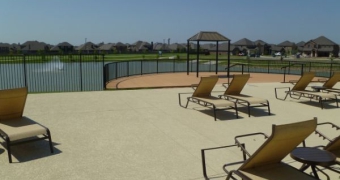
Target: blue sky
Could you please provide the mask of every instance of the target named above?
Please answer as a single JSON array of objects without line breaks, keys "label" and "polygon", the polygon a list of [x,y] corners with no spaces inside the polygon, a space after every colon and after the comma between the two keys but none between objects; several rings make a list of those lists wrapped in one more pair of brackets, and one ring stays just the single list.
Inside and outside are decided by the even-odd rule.
[{"label": "blue sky", "polygon": [[188,38],[200,31],[217,31],[230,39],[234,42],[242,38],[247,38],[253,41],[260,39],[269,43],[277,44],[287,40],[294,42],[307,41],[323,35],[340,45],[340,0],[302,0],[298,1],[294,0],[209,0],[129,0],[60,0],[56,1],[44,0],[7,0],[1,2],[0,11],[0,42],[13,43],[23,43],[29,40],[36,40],[52,44],[56,44],[66,41],[74,45],[80,45],[86,40],[95,43],[103,42],[105,43],[114,42],[132,43],[138,40],[158,42],[162,42],[170,38],[171,42],[185,43]]}]

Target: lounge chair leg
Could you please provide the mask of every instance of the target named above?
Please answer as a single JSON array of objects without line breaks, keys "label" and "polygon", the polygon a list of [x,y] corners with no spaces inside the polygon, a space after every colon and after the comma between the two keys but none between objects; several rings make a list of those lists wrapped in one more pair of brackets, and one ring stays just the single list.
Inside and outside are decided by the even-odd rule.
[{"label": "lounge chair leg", "polygon": [[214,118],[215,122],[216,120],[216,107],[213,105]]},{"label": "lounge chair leg", "polygon": [[270,108],[269,101],[267,101],[268,109],[268,115],[271,115]]},{"label": "lounge chair leg", "polygon": [[238,113],[237,104],[236,103],[234,104],[236,113],[236,117],[238,120]]},{"label": "lounge chair leg", "polygon": [[250,104],[248,102],[248,117],[250,117]]},{"label": "lounge chair leg", "polygon": [[51,134],[49,130],[50,129],[46,129],[49,141],[49,145],[50,147],[51,153],[54,153],[53,147],[52,143]]},{"label": "lounge chair leg", "polygon": [[11,151],[10,146],[10,142],[9,137],[6,137],[7,150],[8,154],[9,163],[12,163]]}]

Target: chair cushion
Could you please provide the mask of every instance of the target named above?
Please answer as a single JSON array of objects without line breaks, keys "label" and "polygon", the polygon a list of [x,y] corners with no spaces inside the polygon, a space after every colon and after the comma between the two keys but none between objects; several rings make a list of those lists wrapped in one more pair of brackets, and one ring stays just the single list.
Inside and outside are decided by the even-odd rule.
[{"label": "chair cushion", "polygon": [[269,102],[266,99],[255,97],[250,96],[241,94],[239,95],[226,95],[224,96],[229,97],[235,99],[236,99],[247,102],[252,105],[253,104],[259,104],[263,103],[267,104]]},{"label": "chair cushion", "polygon": [[15,119],[1,120],[0,123],[0,133],[7,137],[9,137],[10,141],[13,141],[28,138],[33,137],[47,133],[47,128],[41,125],[26,117],[22,117],[22,118]]},{"label": "chair cushion", "polygon": [[234,107],[235,106],[234,102],[233,102],[223,99],[215,97],[211,97],[213,96],[204,98],[199,97],[195,97],[191,99],[195,99],[205,102],[215,105],[215,107],[226,107],[230,106]]}]

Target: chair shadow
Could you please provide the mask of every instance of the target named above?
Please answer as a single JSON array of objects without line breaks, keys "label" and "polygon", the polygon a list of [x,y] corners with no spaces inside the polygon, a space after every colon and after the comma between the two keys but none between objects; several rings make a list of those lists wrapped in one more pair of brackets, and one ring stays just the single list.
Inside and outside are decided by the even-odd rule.
[{"label": "chair shadow", "polygon": [[[58,148],[54,147],[60,144],[53,142],[52,144],[54,153],[51,153],[49,145],[49,142],[45,140],[41,140],[43,141],[38,141],[12,146],[11,147],[11,153],[13,162],[11,163],[21,163],[30,161],[43,158],[59,154],[63,151],[60,151]],[[1,142],[1,146],[2,145],[4,149],[0,150],[0,154],[2,153],[6,153],[7,155],[7,152],[5,152],[6,147],[5,142]]]},{"label": "chair shadow", "polygon": [[[238,114],[238,118],[236,117],[236,113],[234,109],[228,109],[224,110],[220,110],[216,111],[216,120],[222,121],[229,120],[238,120],[244,118],[239,115]],[[195,110],[210,116],[214,119],[214,113],[212,109],[192,108]]]},{"label": "chair shadow", "polygon": [[[323,102],[323,109],[333,109],[338,108],[335,103],[334,101],[325,101],[327,102]],[[303,101],[299,102],[299,103],[307,105],[316,107],[321,109],[321,106],[319,102],[315,101]],[[340,107],[340,102],[339,105]]]},{"label": "chair shadow", "polygon": [[[250,117],[255,117],[270,116],[277,115],[273,113],[268,114],[268,108],[264,106],[265,107],[251,107],[250,110]],[[244,113],[248,118],[248,107],[244,106],[240,106],[242,107],[238,107],[238,111]]]}]

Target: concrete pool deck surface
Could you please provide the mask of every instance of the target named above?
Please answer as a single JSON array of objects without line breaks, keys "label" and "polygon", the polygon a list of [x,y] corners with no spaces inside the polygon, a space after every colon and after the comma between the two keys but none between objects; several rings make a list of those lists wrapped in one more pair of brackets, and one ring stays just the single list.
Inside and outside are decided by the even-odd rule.
[{"label": "concrete pool deck surface", "polygon": [[[291,83],[282,83],[278,82],[249,82],[241,93],[269,99],[272,115],[267,115],[266,107],[253,108],[249,118],[245,107],[239,107],[239,119],[235,118],[234,110],[217,111],[217,121],[214,121],[212,110],[190,103],[188,108],[180,107],[178,101],[178,93],[193,92],[192,88],[172,88],[81,92],[59,93],[29,94],[24,114],[49,128],[51,132],[55,153],[51,155],[47,142],[43,141],[19,145],[12,148],[13,164],[8,163],[7,151],[0,145],[1,179],[115,179],[123,180],[140,179],[160,180],[158,179],[203,180],[200,149],[233,144],[235,135],[257,132],[264,132],[270,136],[272,124],[283,124],[307,120],[317,117],[319,122],[325,122],[329,121],[339,125],[340,108],[336,108],[335,103],[326,104],[322,110],[317,102],[311,102],[307,99],[295,100],[289,98],[285,101],[277,100],[274,94],[274,87],[292,87]],[[208,175],[217,179],[225,179],[225,174],[222,169],[223,164],[241,160],[243,156],[238,148],[231,148],[226,150],[211,151],[206,154]],[[255,137],[246,140],[246,145],[252,153],[265,139]],[[307,140],[307,146],[324,145],[328,142],[313,134]],[[301,164],[287,156],[283,161],[295,167],[300,168]],[[217,95],[226,89],[219,82],[216,86],[213,95]],[[339,175],[328,170],[324,171],[333,179],[337,179]],[[325,131],[331,137],[339,136],[339,131]],[[320,179],[326,179],[324,175],[319,172]],[[316,82],[310,85],[322,85]],[[312,171],[307,169],[307,174]],[[198,82],[186,82],[192,84]]]}]

